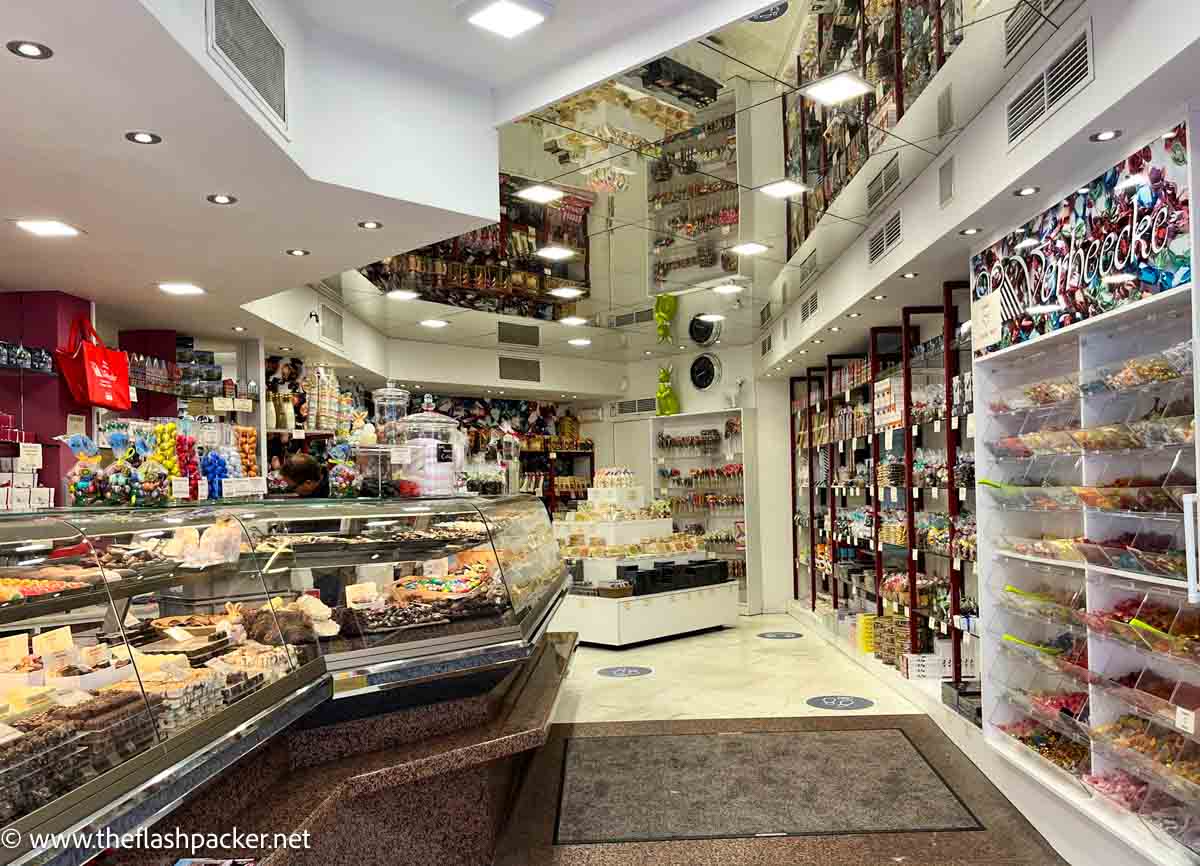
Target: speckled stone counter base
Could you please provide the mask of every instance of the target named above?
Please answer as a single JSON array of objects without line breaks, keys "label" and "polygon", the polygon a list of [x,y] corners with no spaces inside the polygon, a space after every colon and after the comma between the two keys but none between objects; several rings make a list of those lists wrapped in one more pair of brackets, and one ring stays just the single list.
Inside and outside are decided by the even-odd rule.
[{"label": "speckled stone counter base", "polygon": [[[609,723],[553,726],[547,745],[534,757],[511,821],[500,841],[495,866],[777,866],[781,864],[820,864],[824,866],[877,866],[894,862],[924,866],[1066,866],[1064,862],[1025,819],[990,782],[926,716],[825,717]],[[939,777],[983,827],[969,832],[876,832],[851,835],[819,835],[566,845],[554,845],[566,745],[570,738],[808,731],[902,731]],[[805,791],[796,789],[795,797],[802,802]],[[671,791],[671,795],[687,797],[687,792]],[[712,784],[720,787],[722,780],[714,777]]]},{"label": "speckled stone counter base", "polygon": [[222,833],[235,828],[244,833],[309,833],[310,849],[127,852],[109,862],[129,866],[168,866],[181,857],[258,857],[263,866],[334,866],[338,864],[435,863],[439,866],[480,866],[490,861],[522,754],[545,744],[556,699],[575,647],[575,635],[547,634],[533,656],[486,694],[315,728],[293,730],[243,761],[154,828],[160,831],[175,827],[189,833]]}]

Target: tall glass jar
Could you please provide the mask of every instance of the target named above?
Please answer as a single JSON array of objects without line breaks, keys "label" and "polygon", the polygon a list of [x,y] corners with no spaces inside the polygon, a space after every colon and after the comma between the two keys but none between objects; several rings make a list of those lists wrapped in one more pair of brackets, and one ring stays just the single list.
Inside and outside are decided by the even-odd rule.
[{"label": "tall glass jar", "polygon": [[375,426],[379,444],[394,445],[404,444],[402,423],[407,413],[410,394],[407,390],[398,387],[393,380],[389,380],[386,386],[373,391],[375,411]]}]

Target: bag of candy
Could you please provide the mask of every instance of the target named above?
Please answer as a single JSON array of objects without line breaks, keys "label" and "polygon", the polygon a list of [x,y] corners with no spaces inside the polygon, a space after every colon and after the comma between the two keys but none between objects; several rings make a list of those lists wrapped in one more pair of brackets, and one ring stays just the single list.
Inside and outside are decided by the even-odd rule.
[{"label": "bag of candy", "polygon": [[134,504],[141,507],[163,507],[169,503],[170,493],[170,471],[153,455],[154,447],[145,439],[138,437],[135,448],[142,461],[137,473],[134,497]]},{"label": "bag of candy", "polygon": [[77,461],[68,472],[66,476],[66,501],[71,506],[88,506],[100,504],[104,501],[104,477],[100,467],[100,459],[99,450],[91,438],[85,435],[75,434],[67,439],[67,443]]},{"label": "bag of candy", "polygon": [[103,499],[106,504],[117,506],[128,506],[133,503],[137,483],[136,479],[137,471],[131,462],[135,450],[130,447],[128,434],[121,432],[114,432],[109,435],[109,443],[115,459],[103,471]]},{"label": "bag of candy", "polygon": [[330,498],[356,498],[359,494],[361,480],[351,456],[350,448],[348,444],[343,443],[335,446],[329,451],[329,492]]}]

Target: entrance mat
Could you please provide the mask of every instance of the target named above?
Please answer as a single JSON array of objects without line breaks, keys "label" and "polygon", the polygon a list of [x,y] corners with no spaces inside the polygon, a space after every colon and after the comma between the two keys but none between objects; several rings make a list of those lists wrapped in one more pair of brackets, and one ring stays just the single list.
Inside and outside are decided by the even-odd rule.
[{"label": "entrance mat", "polygon": [[560,845],[683,840],[982,830],[982,825],[935,771],[900,728],[885,729],[679,734],[569,738],[566,744],[555,843]]}]

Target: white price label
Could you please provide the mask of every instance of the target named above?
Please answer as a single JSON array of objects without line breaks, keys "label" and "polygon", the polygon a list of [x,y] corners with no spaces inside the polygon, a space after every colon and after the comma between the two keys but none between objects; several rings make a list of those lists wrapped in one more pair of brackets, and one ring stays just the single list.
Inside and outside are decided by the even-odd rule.
[{"label": "white price label", "polygon": [[171,487],[170,494],[173,499],[186,499],[190,498],[190,480],[186,477],[181,477],[177,478],[172,478],[170,482]]},{"label": "white price label", "polygon": [[973,438],[975,435],[975,416],[973,412],[967,415],[966,436]]},{"label": "white price label", "polygon": [[939,488],[933,486],[930,490],[932,500],[937,501],[939,494]]},{"label": "white price label", "polygon": [[934,433],[941,433],[941,424],[940,420],[935,420],[933,423]]},{"label": "white price label", "polygon": [[134,386],[130,386],[129,388],[130,402],[134,403],[138,402],[138,397],[136,389]]},{"label": "white price label", "polygon": [[1195,711],[1187,709],[1183,707],[1176,707],[1176,727],[1184,731],[1189,734],[1195,734]]},{"label": "white price label", "polygon": [[851,442],[851,450],[855,452],[858,448],[857,441],[857,437],[852,437]]},{"label": "white price label", "polygon": [[254,401],[249,398],[236,398],[234,401],[234,407],[235,411],[244,413],[247,412],[252,412],[254,409]]},{"label": "white price label", "polygon": [[838,442],[838,453],[844,453],[845,449],[845,443],[843,439]]},{"label": "white price label", "polygon": [[848,388],[845,392],[845,400],[848,404],[849,403],[851,399],[851,392]]},{"label": "white price label", "polygon": [[233,411],[234,407],[234,402],[232,398],[228,397],[212,397],[212,407],[215,412],[226,411]]},{"label": "white price label", "polygon": [[401,465],[407,465],[412,462],[412,446],[391,446],[389,454],[391,463]]},{"label": "white price label", "polygon": [[265,496],[267,493],[267,482],[265,477],[260,476],[259,476],[248,479],[250,483],[250,492],[256,494]]},{"label": "white price label", "polygon": [[904,613],[906,617],[911,617],[911,609],[908,605],[904,605]]},{"label": "white price label", "polygon": [[911,427],[911,433],[915,438],[919,433],[919,425],[913,424]]},{"label": "white price label", "polygon": [[951,428],[955,430],[959,429],[959,417],[956,415],[951,418]]},{"label": "white price label", "polygon": [[208,481],[205,479],[200,479],[198,482],[198,491],[197,496],[199,500],[207,500],[209,497]]},{"label": "white price label", "polygon": [[953,560],[953,568],[956,570],[961,570],[962,564],[962,560],[956,556]]},{"label": "white price label", "polygon": [[919,551],[914,548],[911,552],[911,556],[912,560],[917,561],[919,555]]},{"label": "white price label", "polygon": [[885,448],[889,450],[893,447],[893,438],[894,428],[889,428],[884,431]]},{"label": "white price label", "polygon": [[666,462],[665,457],[661,456],[657,458],[657,461],[659,465],[665,465]]},{"label": "white price label", "polygon": [[881,540],[877,541],[877,550],[881,552],[883,551],[883,543]]},{"label": "white price label", "polygon": [[19,472],[31,472],[40,470],[43,464],[42,445],[35,443],[21,443],[19,447],[19,453],[14,471]]},{"label": "white price label", "polygon": [[297,440],[301,440],[305,439],[306,433],[304,429],[299,429],[299,428],[290,431],[292,438]]},{"label": "white price label", "polygon": [[958,495],[960,503],[962,503],[966,501],[968,493],[968,488],[960,487],[958,490]]},{"label": "white price label", "polygon": [[84,415],[72,414],[67,414],[66,436],[79,435],[86,435],[86,418]]},{"label": "white price label", "polygon": [[423,576],[428,577],[445,577],[448,572],[448,558],[440,558],[425,562],[423,566]]},{"label": "white price label", "polygon": [[947,622],[943,621],[940,624],[940,630],[943,635],[948,635],[949,630]]}]

